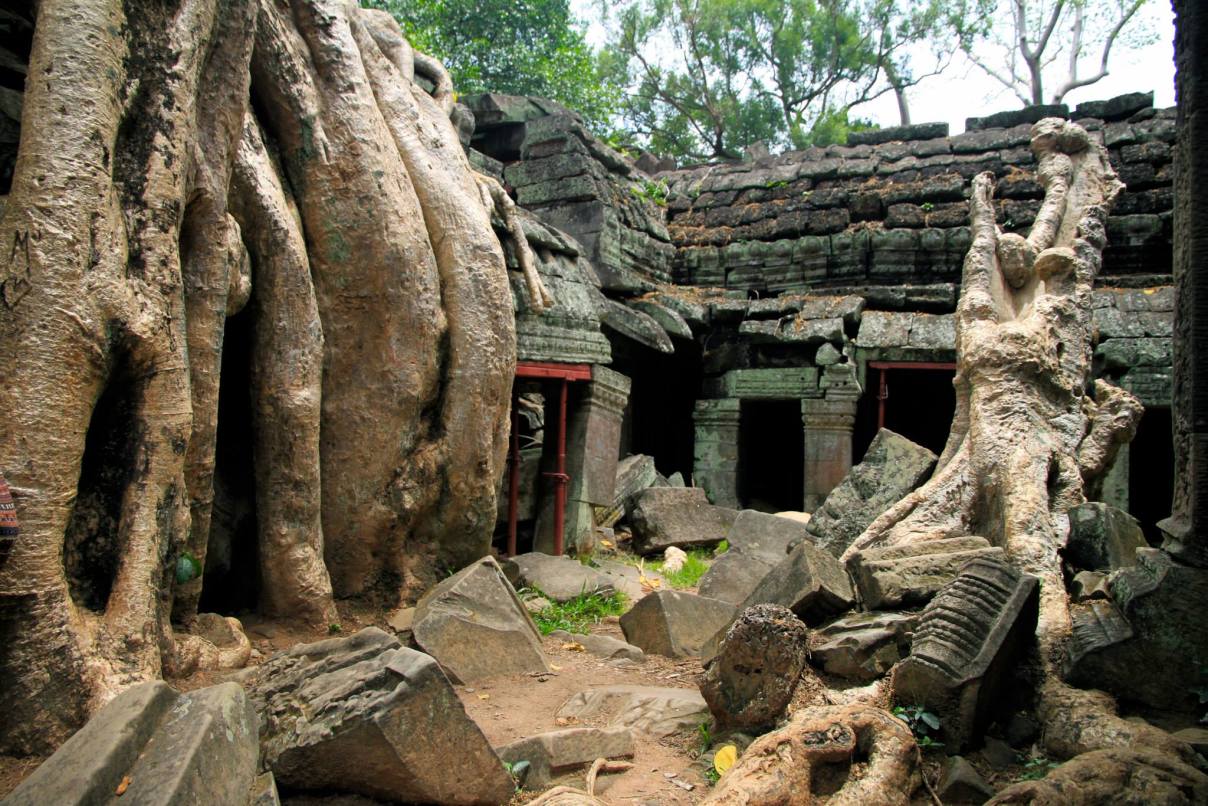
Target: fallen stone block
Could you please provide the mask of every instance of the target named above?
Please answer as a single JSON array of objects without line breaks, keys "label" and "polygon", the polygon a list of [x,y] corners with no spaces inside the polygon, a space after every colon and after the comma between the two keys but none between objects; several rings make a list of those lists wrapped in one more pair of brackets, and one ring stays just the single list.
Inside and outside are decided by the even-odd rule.
[{"label": "fallen stone block", "polygon": [[1109,599],[1110,593],[1107,574],[1097,571],[1079,571],[1074,577],[1070,586],[1070,596],[1076,601],[1082,601],[1094,598]]},{"label": "fallen stone block", "polygon": [[762,554],[753,554],[734,546],[715,559],[709,569],[699,580],[698,591],[700,595],[729,603],[736,606],[743,603],[778,562]]},{"label": "fallen stone block", "polygon": [[[809,537],[808,524],[786,515],[774,515],[754,510],[741,510],[737,515],[728,533],[727,540],[731,548],[738,548],[747,553],[766,557],[779,561],[798,542]],[[805,513],[793,513],[800,516]]]},{"label": "fallen stone block", "polygon": [[111,803],[118,788],[122,789],[121,803],[169,806],[218,803],[246,803],[258,771],[257,716],[241,686],[229,682],[181,694],[159,680],[129,688],[102,709],[4,800],[5,804],[27,806]]},{"label": "fallen stone block", "polygon": [[912,543],[907,545],[868,549],[849,558],[847,566],[865,609],[891,609],[925,604],[941,589],[955,579],[965,563],[977,558],[1004,559],[1003,549],[993,547],[982,537],[968,536]]},{"label": "fallen stone block", "polygon": [[606,719],[611,727],[625,727],[658,738],[686,731],[693,731],[710,719],[709,709],[698,691],[692,689],[623,685],[613,685],[584,690],[570,697],[558,710],[556,716],[565,719]]},{"label": "fallen stone block", "polygon": [[968,760],[960,756],[953,756],[949,760],[937,788],[937,793],[942,803],[954,806],[979,806],[994,796],[994,790]]},{"label": "fallen stone block", "polygon": [[628,515],[633,507],[637,496],[643,491],[656,483],[658,475],[653,458],[642,454],[637,454],[626,457],[618,462],[615,487],[612,502],[606,506],[595,507],[595,522],[600,526],[611,527]]},{"label": "fallen stone block", "polygon": [[[660,575],[648,569],[640,569],[633,565],[615,560],[599,559],[597,562],[598,570],[610,578],[615,589],[622,593],[629,601],[636,602],[655,589],[665,588],[667,584]],[[644,586],[642,580],[643,576],[652,587]]]},{"label": "fallen stone block", "polygon": [[894,668],[892,682],[895,702],[906,705],[922,705],[939,717],[945,743],[958,753],[983,733],[1000,698],[1002,682],[1035,630],[1038,610],[1038,580],[994,559],[982,557],[969,562],[957,578],[948,585],[924,608],[914,635],[911,654]]},{"label": "fallen stone block", "polygon": [[708,666],[700,690],[720,728],[757,729],[773,725],[789,704],[805,667],[808,653],[808,629],[789,609],[777,605],[757,605],[744,611],[727,631],[717,655]]},{"label": "fallen stone block", "polygon": [[1134,566],[1137,548],[1147,548],[1148,544],[1137,520],[1124,511],[1100,502],[1088,502],[1069,509],[1070,530],[1066,545],[1062,552],[1064,558],[1077,569],[1109,571]]},{"label": "fallen stone block", "polygon": [[698,588],[700,595],[718,599],[737,605],[743,603],[769,571],[784,558],[791,545],[802,541],[812,539],[801,521],[779,515],[771,515],[753,510],[741,510],[736,518],[727,538],[730,549],[715,559],[707,572],[701,577]]},{"label": "fallen stone block", "polygon": [[710,505],[703,488],[650,487],[638,495],[631,517],[634,534],[633,549],[642,555],[661,554],[669,545],[681,548],[714,545],[726,538],[738,514],[736,510]]},{"label": "fallen stone block", "polygon": [[1095,599],[1075,609],[1072,683],[1104,689],[1126,702],[1140,704],[1156,709],[1190,711],[1200,706],[1194,689],[1202,684],[1208,663],[1208,622],[1203,617],[1203,602],[1208,601],[1208,570],[1182,565],[1159,549],[1146,548],[1136,551],[1136,566],[1114,573],[1109,581],[1116,608]]},{"label": "fallen stone block", "polygon": [[469,718],[437,662],[427,655],[401,646],[397,639],[376,628],[367,628],[351,636],[302,645],[274,655],[251,675],[249,693],[261,716],[263,765],[273,773],[279,785],[292,790],[345,792],[393,801],[452,804],[495,804],[507,802],[513,792],[512,780],[476,724]]},{"label": "fallen stone block", "polygon": [[937,458],[933,452],[887,429],[880,429],[863,458],[828,496],[813,514],[807,526],[816,544],[839,557],[879,515],[929,478]]},{"label": "fallen stone block", "polygon": [[815,626],[855,606],[855,597],[850,582],[842,564],[832,554],[806,541],[797,546],[766,574],[755,589],[740,606],[740,610],[759,604],[777,604],[787,607],[809,626]]},{"label": "fallen stone block", "polygon": [[511,765],[526,760],[530,766],[524,781],[524,788],[532,790],[545,788],[556,778],[601,758],[633,757],[634,751],[633,733],[629,727],[605,728],[573,728],[545,733],[519,740],[497,748],[497,752],[502,761]]},{"label": "fallen stone block", "polygon": [[855,680],[871,680],[884,676],[900,660],[909,654],[912,636],[919,617],[913,614],[887,613],[859,613],[841,619],[816,632],[810,654],[810,661],[832,675]]},{"label": "fallen stone block", "polygon": [[693,657],[698,655],[703,644],[733,620],[737,612],[734,606],[726,602],[686,593],[666,590],[657,592],[643,598],[621,617],[620,623],[627,641],[641,648],[644,652],[673,657]]},{"label": "fallen stone block", "polygon": [[530,552],[504,560],[500,565],[510,584],[517,589],[525,587],[539,589],[544,596],[553,601],[565,602],[584,594],[590,595],[597,594],[608,596],[615,592],[611,577],[568,556],[557,557],[537,552]]},{"label": "fallen stone block", "polygon": [[441,667],[457,682],[468,683],[481,678],[548,670],[537,627],[495,560],[487,557],[473,563],[437,585],[417,602],[412,630],[416,643],[440,663]]},{"label": "fallen stone block", "polygon": [[578,643],[586,652],[595,656],[611,660],[623,659],[641,663],[645,661],[645,653],[640,648],[621,640],[605,635],[571,633],[563,630],[554,630],[548,637],[561,641]]}]

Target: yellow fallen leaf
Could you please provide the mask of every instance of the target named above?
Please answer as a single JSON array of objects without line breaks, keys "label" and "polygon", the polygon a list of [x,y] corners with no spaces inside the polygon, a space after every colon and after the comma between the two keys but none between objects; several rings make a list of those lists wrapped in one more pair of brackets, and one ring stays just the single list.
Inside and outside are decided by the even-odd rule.
[{"label": "yellow fallen leaf", "polygon": [[608,548],[613,548],[614,546],[613,542],[606,540],[601,540],[600,543],[603,547]]},{"label": "yellow fallen leaf", "polygon": [[580,643],[576,642],[568,642],[561,645],[561,650],[580,652],[585,652],[585,647]]},{"label": "yellow fallen leaf", "polygon": [[124,776],[115,791],[115,795],[119,797],[125,794],[131,783],[131,780],[129,776]]},{"label": "yellow fallen leaf", "polygon": [[485,700],[489,699],[490,694],[479,694],[478,697],[481,700]]},{"label": "yellow fallen leaf", "polygon": [[724,775],[734,764],[737,758],[737,749],[735,745],[729,744],[719,749],[715,754],[713,765],[716,772],[720,775]]},{"label": "yellow fallen leaf", "polygon": [[549,666],[552,671],[559,671],[563,668],[561,666],[551,663],[550,662]]}]

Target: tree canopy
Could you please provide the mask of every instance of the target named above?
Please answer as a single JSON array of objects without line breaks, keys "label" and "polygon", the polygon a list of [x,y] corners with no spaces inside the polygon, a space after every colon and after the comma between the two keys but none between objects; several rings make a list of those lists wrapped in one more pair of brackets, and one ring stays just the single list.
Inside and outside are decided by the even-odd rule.
[{"label": "tree canopy", "polygon": [[616,108],[618,91],[602,78],[598,57],[577,28],[567,0],[377,0],[362,0],[362,6],[387,10],[395,16],[415,46],[444,62],[459,93],[492,92],[539,96],[558,101],[580,113],[594,128],[603,129]]}]

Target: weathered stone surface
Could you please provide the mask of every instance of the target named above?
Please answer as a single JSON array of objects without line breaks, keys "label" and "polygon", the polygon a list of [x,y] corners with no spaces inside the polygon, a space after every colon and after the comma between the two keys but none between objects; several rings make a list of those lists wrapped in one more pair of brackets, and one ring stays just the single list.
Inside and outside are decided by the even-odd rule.
[{"label": "weathered stone surface", "polygon": [[4,804],[27,806],[109,803],[124,780],[129,778],[121,803],[172,806],[178,804],[245,803],[256,775],[258,755],[256,714],[240,685],[228,682],[181,695],[159,680],[130,688],[102,709],[5,799]]},{"label": "weathered stone surface", "polygon": [[723,728],[756,729],[774,724],[791,700],[805,666],[808,653],[808,629],[789,609],[778,605],[756,605],[744,611],[727,631],[717,655],[708,666],[700,690],[719,726]]},{"label": "weathered stone surface", "polygon": [[1108,504],[1097,502],[1087,502],[1069,510],[1070,530],[1063,556],[1077,569],[1110,571],[1134,565],[1136,550],[1148,546],[1138,521],[1130,515]]},{"label": "weathered stone surface", "polygon": [[858,131],[849,132],[847,138],[847,144],[851,146],[866,144],[871,145],[876,145],[893,141],[913,141],[947,137],[949,133],[949,125],[945,122],[926,123],[905,125]]},{"label": "weathered stone surface", "polygon": [[247,801],[247,806],[282,806],[274,777],[270,771],[255,777]]},{"label": "weathered stone surface", "polygon": [[1093,598],[1110,599],[1110,590],[1108,584],[1108,578],[1105,573],[1097,571],[1079,571],[1074,577],[1069,587],[1070,596],[1076,601],[1088,600]]},{"label": "weathered stone surface", "polygon": [[818,548],[808,541],[803,541],[771,570],[741,605],[740,610],[759,604],[777,604],[787,607],[808,625],[814,626],[851,608],[855,604],[854,592],[841,563],[827,551]]},{"label": "weathered stone surface", "polygon": [[959,752],[983,733],[999,696],[1001,681],[1035,629],[1038,609],[1038,580],[1001,562],[984,557],[972,560],[955,580],[943,589],[925,608],[915,632],[910,656],[895,667],[892,678],[895,702],[922,705],[940,717],[944,742]]},{"label": "weathered stone surface", "polygon": [[1148,92],[1138,92],[1123,94],[1103,101],[1087,101],[1080,103],[1075,107],[1074,118],[1095,118],[1107,121],[1125,120],[1137,112],[1153,107],[1153,91]]},{"label": "weathered stone surface", "polygon": [[943,803],[962,806],[968,805],[979,806],[994,795],[994,790],[968,761],[960,756],[953,756],[949,760],[937,788],[937,793]]},{"label": "weathered stone surface", "polygon": [[1105,602],[1089,602],[1090,611],[1075,609],[1075,634],[1073,682],[1107,690],[1124,701],[1161,709],[1189,711],[1199,706],[1193,689],[1202,684],[1208,663],[1208,625],[1202,615],[1202,603],[1208,600],[1208,570],[1181,565],[1159,549],[1137,550],[1135,566],[1113,574],[1109,582],[1118,611]]},{"label": "weathered stone surface", "polygon": [[737,612],[732,604],[683,592],[664,590],[646,596],[621,617],[620,623],[627,640],[646,652],[671,657],[690,657],[698,655],[702,647],[712,636],[731,622]]},{"label": "weathered stone surface", "polygon": [[568,556],[557,557],[537,552],[529,552],[505,560],[500,564],[504,574],[513,587],[518,589],[524,587],[539,589],[547,598],[557,602],[566,602],[582,594],[611,595],[615,589],[611,577],[579,562]]},{"label": "weathered stone surface", "polygon": [[629,727],[605,728],[573,728],[548,732],[518,740],[496,749],[501,761],[513,764],[522,761],[529,761],[530,767],[524,781],[525,789],[540,789],[546,787],[557,777],[600,758],[632,757],[634,753],[633,732]]},{"label": "weathered stone surface", "polygon": [[631,518],[634,534],[634,550],[645,555],[661,553],[669,546],[684,547],[713,545],[726,538],[738,513],[734,509],[710,505],[704,490],[700,488],[651,487],[639,494]]},{"label": "weathered stone surface", "polygon": [[865,608],[872,610],[924,604],[955,578],[966,563],[976,558],[1004,558],[1002,548],[993,547],[982,537],[968,536],[920,542],[906,545],[872,549],[856,553],[849,558],[847,566]]},{"label": "weathered stone surface", "polygon": [[912,635],[919,617],[912,614],[886,613],[858,613],[838,620],[815,633],[810,656],[811,662],[822,667],[827,673],[850,679],[871,680],[883,676],[900,660],[909,654]]},{"label": "weathered stone surface", "polygon": [[814,513],[807,528],[817,544],[838,556],[886,509],[925,481],[935,464],[936,456],[930,451],[887,429],[881,429],[870,445],[862,461],[854,467]]},{"label": "weathered stone surface", "polygon": [[285,789],[347,792],[394,801],[459,804],[496,804],[506,802],[512,793],[512,781],[476,724],[468,717],[444,673],[430,656],[401,646],[395,638],[376,628],[367,628],[351,636],[299,646],[272,656],[251,678],[250,695],[261,715],[263,762]]},{"label": "weathered stone surface", "polygon": [[1069,118],[1069,107],[1064,104],[1039,104],[1025,107],[1021,109],[1004,111],[983,117],[966,118],[966,131],[970,132],[994,128],[1006,128],[1035,123],[1041,119],[1050,117]]},{"label": "weathered stone surface", "polygon": [[595,521],[599,526],[611,527],[626,516],[632,508],[639,493],[655,484],[658,476],[653,458],[642,454],[635,454],[618,461],[615,486],[612,502],[606,507],[597,507],[595,511]]},{"label": "weathered stone surface", "polygon": [[742,510],[737,516],[727,538],[731,548],[716,559],[701,579],[699,585],[699,594],[738,605],[746,600],[766,574],[783,559],[789,546],[797,541],[811,539],[802,522],[778,515],[772,515],[752,510]]},{"label": "weathered stone surface", "polygon": [[1166,754],[1142,747],[1097,750],[1077,756],[1053,770],[1041,780],[1015,783],[1000,791],[988,804],[1022,804],[1074,806],[1124,806],[1134,804],[1162,804],[1172,806],[1187,806],[1208,802],[1208,775]]},{"label": "weathered stone surface", "polygon": [[549,637],[562,641],[578,643],[590,654],[610,660],[623,659],[638,663],[645,662],[645,654],[641,649],[633,645],[607,635],[571,633],[563,630],[556,630],[549,633]]},{"label": "weathered stone surface", "polygon": [[585,690],[570,697],[557,711],[556,717],[572,719],[606,718],[611,726],[627,727],[657,738],[685,731],[691,731],[710,719],[708,707],[698,691],[692,689],[623,685],[614,685]]},{"label": "weathered stone surface", "polygon": [[488,557],[473,563],[437,585],[418,601],[412,629],[416,643],[432,656],[454,680],[465,683],[484,677],[535,671],[548,671],[537,628],[496,561]]}]

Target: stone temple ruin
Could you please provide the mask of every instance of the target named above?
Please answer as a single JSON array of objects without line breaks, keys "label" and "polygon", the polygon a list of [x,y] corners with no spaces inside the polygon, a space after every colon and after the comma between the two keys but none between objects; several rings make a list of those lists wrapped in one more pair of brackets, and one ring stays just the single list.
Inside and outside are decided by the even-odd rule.
[{"label": "stone temple ruin", "polygon": [[[488,95],[463,98],[477,121],[468,147],[475,164],[515,190],[518,203],[544,225],[525,223],[556,305],[544,317],[529,314],[521,285],[514,279],[521,378],[527,364],[591,364],[591,381],[570,385],[565,546],[587,545],[615,496],[613,456],[651,455],[660,476],[690,478],[719,507],[815,511],[868,448],[880,427],[894,431],[940,454],[954,409],[955,310],[963,259],[971,243],[967,199],[970,179],[982,171],[994,172],[996,208],[1004,231],[1027,231],[1043,199],[1029,142],[1031,124],[1045,116],[1068,117],[1101,136],[1125,187],[1106,222],[1108,239],[1094,297],[1095,374],[1135,394],[1147,409],[1136,436],[1114,464],[1098,498],[1134,514],[1154,541],[1172,489],[1170,429],[1173,293],[1171,274],[1173,109],[1153,109],[1148,95],[1134,95],[1067,108],[1039,107],[969,120],[967,132],[949,137],[945,124],[925,124],[853,134],[848,144],[737,163],[648,173],[589,135],[571,111],[537,99]],[[546,456],[533,444],[522,448],[519,518],[535,529],[534,547],[552,548],[552,470],[558,395],[553,388],[543,396]]]}]

